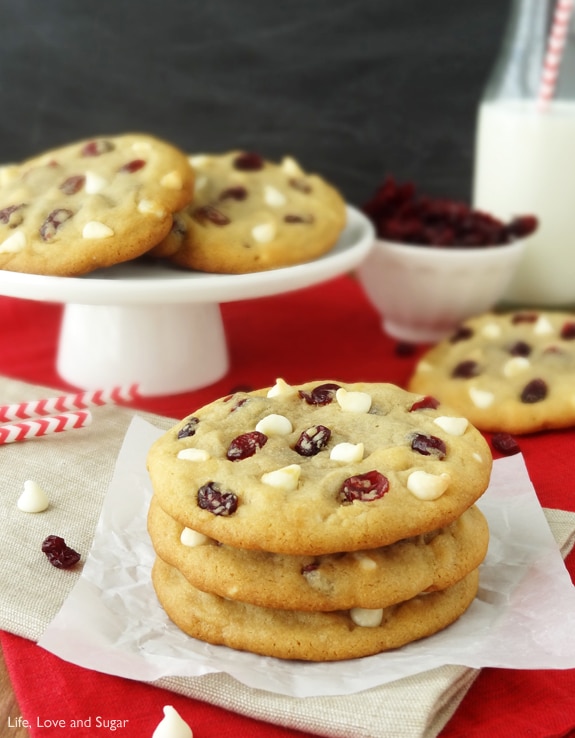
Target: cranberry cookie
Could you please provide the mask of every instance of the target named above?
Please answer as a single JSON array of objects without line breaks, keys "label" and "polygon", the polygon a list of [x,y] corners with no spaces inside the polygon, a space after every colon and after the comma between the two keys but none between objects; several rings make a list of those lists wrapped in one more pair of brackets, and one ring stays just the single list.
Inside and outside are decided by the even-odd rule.
[{"label": "cranberry cookie", "polygon": [[130,134],[82,141],[49,151],[20,164],[3,168],[0,174],[0,269],[44,275],[75,276],[137,257],[150,249],[165,237],[172,227],[173,213],[186,205],[192,197],[194,176],[186,155],[170,144],[147,135]]},{"label": "cranberry cookie", "polygon": [[183,526],[164,512],[154,497],[148,515],[148,530],[156,553],[165,562],[178,569],[195,588],[230,599],[276,609],[332,611],[358,607],[371,609],[391,606],[425,592],[444,589],[454,584],[480,565],[486,555],[489,537],[487,522],[476,506],[471,507],[457,520],[445,528],[403,540],[389,546],[348,553],[343,552],[322,556],[292,556],[240,549],[221,544]]},{"label": "cranberry cookie", "polygon": [[346,223],[346,206],[339,192],[319,176],[305,173],[294,159],[287,157],[279,164],[274,164],[253,153],[236,151],[225,154],[193,156],[190,160],[196,173],[196,190],[192,203],[175,216],[173,228],[165,241],[152,251],[153,256],[168,256],[175,264],[189,269],[219,273],[240,273],[255,272],[307,262],[329,251],[336,243]]},{"label": "cranberry cookie", "polygon": [[575,314],[532,309],[501,314],[486,314],[466,321],[454,335],[433,347],[421,358],[409,383],[409,390],[433,396],[455,408],[478,428],[487,431],[523,434],[575,425]]},{"label": "cranberry cookie", "polygon": [[490,450],[482,435],[468,421],[422,395],[415,395],[389,384],[314,382],[295,387],[279,379],[274,387],[249,393],[239,392],[203,407],[162,436],[149,450],[148,467],[156,499],[164,511],[182,525],[232,547],[278,553],[310,556],[380,547],[450,525],[482,495],[489,483],[492,461]]},{"label": "cranberry cookie", "polygon": [[153,568],[152,580],[157,595],[167,614],[179,628],[191,636],[207,642],[278,658],[312,661],[332,661],[362,657],[400,647],[408,643],[431,635],[448,626],[463,614],[475,597],[478,589],[478,571],[474,570],[459,582],[444,590],[421,595],[389,607],[367,610],[361,608],[332,612],[311,612],[276,610],[234,601],[195,589],[179,571],[157,558]]}]

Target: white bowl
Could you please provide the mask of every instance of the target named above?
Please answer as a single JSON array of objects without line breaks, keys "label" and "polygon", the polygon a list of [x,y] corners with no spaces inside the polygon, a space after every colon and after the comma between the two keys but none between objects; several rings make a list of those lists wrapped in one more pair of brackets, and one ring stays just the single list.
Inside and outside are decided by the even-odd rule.
[{"label": "white bowl", "polygon": [[490,310],[501,300],[517,269],[525,247],[525,239],[504,245],[470,248],[418,246],[376,240],[374,247],[357,271],[359,279],[370,301],[382,316],[382,327],[391,336],[400,340],[416,343],[436,342],[448,336],[463,320]]}]

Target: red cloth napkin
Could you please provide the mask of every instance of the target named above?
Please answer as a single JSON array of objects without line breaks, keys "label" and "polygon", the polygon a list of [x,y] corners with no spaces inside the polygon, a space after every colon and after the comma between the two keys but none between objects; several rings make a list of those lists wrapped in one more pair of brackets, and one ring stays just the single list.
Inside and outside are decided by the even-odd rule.
[{"label": "red cloth napkin", "polygon": [[[380,329],[379,320],[354,278],[344,276],[315,287],[281,295],[221,305],[232,367],[228,375],[211,387],[170,397],[141,399],[137,408],[179,418],[239,386],[254,388],[273,384],[278,376],[293,384],[316,379],[339,379],[343,381],[389,381],[404,386],[422,349],[415,350],[390,339]],[[26,640],[3,632],[0,639],[19,703],[33,738],[53,738],[71,734],[79,738],[113,734],[126,738],[147,738],[162,718],[162,706],[171,703],[193,728],[196,738],[260,738],[284,738],[310,735],[291,729],[265,723],[147,685],[86,670],[63,661]],[[484,668],[440,738],[470,738],[524,736],[544,738],[575,735],[575,671],[516,671]],[[65,388],[54,367],[62,306],[0,297],[0,374],[35,383]],[[574,430],[525,436],[519,440],[530,475],[542,505],[575,511],[575,484],[573,472]],[[89,720],[92,726],[64,730],[52,721]],[[575,580],[575,554],[567,558],[568,569]]]}]

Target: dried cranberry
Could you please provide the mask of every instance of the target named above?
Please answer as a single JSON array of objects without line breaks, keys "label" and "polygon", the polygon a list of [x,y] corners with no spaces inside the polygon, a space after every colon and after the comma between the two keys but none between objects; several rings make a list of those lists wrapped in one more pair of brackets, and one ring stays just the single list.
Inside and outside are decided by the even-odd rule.
[{"label": "dried cranberry", "polygon": [[312,188],[306,180],[299,178],[290,178],[289,181],[289,185],[293,188],[305,194],[308,194],[312,192]]},{"label": "dried cranberry", "polygon": [[233,164],[234,168],[243,171],[255,171],[263,169],[265,163],[263,158],[259,154],[252,152],[245,152],[240,154],[234,159]]},{"label": "dried cranberry", "polygon": [[228,199],[232,199],[238,201],[242,201],[246,200],[248,196],[248,192],[246,188],[242,186],[234,186],[223,190],[219,197],[220,201]]},{"label": "dried cranberry", "polygon": [[323,405],[330,404],[335,397],[336,390],[340,389],[340,385],[333,383],[325,383],[314,388],[311,393],[301,390],[298,393],[301,398],[305,400],[307,404],[314,405]]},{"label": "dried cranberry", "polygon": [[127,173],[134,173],[142,169],[146,164],[146,160],[140,159],[136,159],[122,165],[118,170],[118,172]]},{"label": "dried cranberry", "polygon": [[388,240],[425,246],[447,247],[452,246],[474,247],[489,246],[508,243],[528,235],[536,230],[539,221],[533,216],[521,216],[506,224],[488,214],[472,209],[466,203],[417,195],[414,186],[410,183],[398,185],[392,177],[388,177],[362,209],[374,223],[379,237]]},{"label": "dried cranberry", "polygon": [[522,403],[531,404],[544,400],[548,392],[548,387],[546,383],[543,379],[537,378],[530,381],[524,388],[520,396]]},{"label": "dried cranberry", "polygon": [[248,401],[248,398],[241,398],[241,399],[237,401],[231,409],[229,413],[234,412],[245,405]]},{"label": "dried cranberry", "polygon": [[415,344],[404,341],[399,341],[395,344],[394,351],[395,355],[399,357],[410,357],[414,355],[417,350],[417,346]]},{"label": "dried cranberry", "polygon": [[55,535],[50,535],[42,543],[42,550],[46,555],[50,563],[57,568],[65,569],[70,568],[76,564],[80,559],[81,555],[73,549],[67,546],[64,539]]},{"label": "dried cranberry", "polygon": [[317,562],[312,562],[312,563],[302,566],[301,571],[302,575],[306,576],[307,575],[319,569],[319,563]]},{"label": "dried cranberry", "polygon": [[192,217],[201,224],[203,224],[207,221],[219,226],[223,226],[227,225],[231,222],[229,218],[218,209],[210,205],[206,205],[193,210]]},{"label": "dried cranberry", "polygon": [[513,455],[520,452],[520,448],[515,438],[511,434],[500,432],[502,433],[497,433],[492,436],[492,445],[494,449],[505,455]]},{"label": "dried cranberry", "polygon": [[449,339],[450,343],[456,343],[460,341],[470,339],[473,335],[473,331],[470,327],[466,326],[460,326],[456,331]]},{"label": "dried cranberry", "polygon": [[292,223],[297,223],[310,224],[314,223],[314,219],[313,215],[308,215],[310,214],[302,215],[288,214],[284,216],[284,222],[294,224]]},{"label": "dried cranberry", "polygon": [[326,447],[331,437],[331,430],[325,426],[321,425],[317,425],[309,428],[301,433],[293,449],[300,455],[307,457],[316,455]]},{"label": "dried cranberry", "polygon": [[63,193],[67,195],[71,195],[75,194],[80,191],[83,187],[85,182],[85,176],[81,175],[74,175],[69,177],[61,184],[59,188]]},{"label": "dried cranberry", "polygon": [[538,314],[531,312],[523,312],[517,313],[512,317],[512,324],[529,323],[535,323],[538,318]]},{"label": "dried cranberry", "polygon": [[420,400],[413,403],[409,411],[411,412],[416,411],[422,409],[435,409],[440,406],[439,400],[431,396],[425,396]]},{"label": "dried cranberry", "polygon": [[570,321],[565,323],[562,327],[560,335],[562,339],[569,340],[575,339],[575,321],[573,322]]},{"label": "dried cranberry", "polygon": [[54,209],[45,220],[40,228],[41,239],[47,242],[52,240],[56,235],[59,228],[75,214],[72,211],[67,209]]},{"label": "dried cranberry", "polygon": [[219,484],[212,481],[204,485],[198,490],[197,497],[198,504],[200,508],[208,511],[215,515],[222,516],[228,516],[232,514],[237,510],[238,504],[238,496],[231,492],[223,492]]},{"label": "dried cranberry", "polygon": [[180,439],[193,436],[195,434],[198,425],[200,421],[197,417],[191,416],[193,417],[188,418],[184,426],[178,431],[177,438]]},{"label": "dried cranberry", "polygon": [[477,362],[473,360],[465,360],[456,365],[451,374],[452,378],[461,378],[466,379],[474,377],[480,375],[480,368]]},{"label": "dried cranberry", "polygon": [[364,502],[369,502],[383,497],[389,488],[389,480],[377,470],[373,470],[368,472],[347,478],[343,483],[340,492],[340,501],[344,503],[350,503],[356,500]]},{"label": "dried cranberry", "polygon": [[445,458],[447,452],[445,442],[438,437],[421,434],[416,434],[412,439],[411,448],[421,454],[427,456],[435,456],[440,459]]},{"label": "dried cranberry", "polygon": [[258,431],[251,431],[238,436],[232,440],[226,454],[226,458],[231,461],[240,461],[252,456],[267,443],[268,437],[264,434]]},{"label": "dried cranberry", "polygon": [[26,203],[20,203],[22,204],[8,206],[0,210],[0,222],[9,225],[10,227],[14,227],[22,222],[21,214],[19,217],[13,218],[14,213],[18,213],[22,208],[26,207]]},{"label": "dried cranberry", "polygon": [[509,353],[514,356],[526,357],[530,355],[532,351],[532,347],[527,343],[523,341],[516,341],[509,349]]},{"label": "dried cranberry", "polygon": [[115,148],[114,144],[110,141],[102,139],[88,142],[83,147],[81,151],[81,157],[90,157],[99,156],[112,150]]}]

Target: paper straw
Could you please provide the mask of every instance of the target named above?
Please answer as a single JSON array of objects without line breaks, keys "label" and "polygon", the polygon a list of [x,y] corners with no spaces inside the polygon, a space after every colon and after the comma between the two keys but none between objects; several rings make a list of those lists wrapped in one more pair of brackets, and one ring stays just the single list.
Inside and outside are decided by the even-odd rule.
[{"label": "paper straw", "polygon": [[118,387],[107,390],[100,389],[96,390],[64,395],[56,397],[37,400],[8,405],[0,406],[0,423],[16,420],[23,420],[58,413],[83,409],[93,406],[99,406],[132,400],[136,397],[137,385],[132,385],[126,388]]},{"label": "paper straw", "polygon": [[538,109],[542,111],[547,109],[554,95],[562,60],[565,43],[568,32],[574,5],[573,0],[557,0],[547,46],[539,89],[538,102]]},{"label": "paper straw", "polygon": [[2,445],[61,432],[73,429],[82,428],[91,424],[92,418],[90,411],[82,410],[77,412],[73,412],[10,424],[0,426],[0,445]]}]

